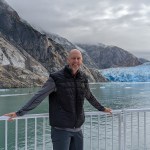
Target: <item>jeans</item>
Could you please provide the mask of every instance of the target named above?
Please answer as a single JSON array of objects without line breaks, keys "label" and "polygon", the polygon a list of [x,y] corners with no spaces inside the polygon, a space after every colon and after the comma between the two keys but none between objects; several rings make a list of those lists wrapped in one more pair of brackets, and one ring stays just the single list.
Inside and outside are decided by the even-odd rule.
[{"label": "jeans", "polygon": [[77,132],[72,132],[64,130],[57,129],[52,127],[51,130],[51,137],[53,145],[53,150],[83,150],[83,135],[81,130]]}]

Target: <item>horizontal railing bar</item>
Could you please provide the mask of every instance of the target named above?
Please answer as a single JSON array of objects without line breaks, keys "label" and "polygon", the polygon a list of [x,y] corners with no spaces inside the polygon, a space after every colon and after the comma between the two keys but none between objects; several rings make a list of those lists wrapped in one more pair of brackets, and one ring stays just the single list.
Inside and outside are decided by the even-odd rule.
[{"label": "horizontal railing bar", "polygon": [[[98,115],[101,114],[99,115],[106,114],[110,114],[105,112],[99,111],[93,111],[91,112],[85,112],[85,115]],[[113,109],[112,114],[117,114],[122,112],[122,110],[114,110]]]},{"label": "horizontal railing bar", "polygon": [[29,118],[27,119],[34,118],[46,118],[50,115],[47,113],[44,113],[40,114],[30,114],[22,116],[20,116],[13,119],[22,119]]},{"label": "horizontal railing bar", "polygon": [[150,111],[150,108],[142,108],[140,109],[127,109],[121,110],[124,112],[146,112]]},{"label": "horizontal railing bar", "polygon": [[[150,108],[143,108],[139,109],[130,109],[116,110],[112,110],[112,114],[118,114],[126,112],[145,112],[150,111]],[[18,119],[33,118],[44,118],[45,117],[46,118],[50,115],[47,113],[44,113],[40,114],[29,114],[22,116],[14,118],[14,119]],[[110,113],[106,113],[101,111],[93,111],[91,112],[85,112],[85,114],[86,116],[97,115],[109,114]],[[0,117],[0,120],[6,120],[8,119],[4,117]]]},{"label": "horizontal railing bar", "polygon": [[[33,118],[44,118],[45,116],[45,118],[49,116],[49,114],[47,113],[44,113],[40,114],[30,114],[22,116],[20,116],[12,119],[16,120],[14,119],[20,119]],[[5,116],[1,116],[3,117],[0,117],[0,120],[6,120],[10,117]]]}]

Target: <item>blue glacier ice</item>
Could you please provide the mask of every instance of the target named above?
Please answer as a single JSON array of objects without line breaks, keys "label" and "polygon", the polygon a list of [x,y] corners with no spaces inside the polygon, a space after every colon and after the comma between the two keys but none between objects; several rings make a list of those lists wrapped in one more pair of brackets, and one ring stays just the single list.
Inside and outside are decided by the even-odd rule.
[{"label": "blue glacier ice", "polygon": [[117,82],[150,82],[150,62],[146,62],[148,63],[145,63],[141,65],[133,67],[127,67],[111,68],[99,70],[102,75],[107,79],[110,81]]}]

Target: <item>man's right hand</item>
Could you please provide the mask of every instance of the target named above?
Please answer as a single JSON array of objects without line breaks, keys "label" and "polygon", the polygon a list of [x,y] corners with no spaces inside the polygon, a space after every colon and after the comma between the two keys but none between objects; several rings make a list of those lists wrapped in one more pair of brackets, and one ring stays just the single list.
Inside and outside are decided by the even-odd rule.
[{"label": "man's right hand", "polygon": [[12,113],[4,114],[4,116],[6,116],[11,117],[7,120],[9,121],[13,121],[13,118],[17,117],[17,116],[16,112],[10,112]]}]

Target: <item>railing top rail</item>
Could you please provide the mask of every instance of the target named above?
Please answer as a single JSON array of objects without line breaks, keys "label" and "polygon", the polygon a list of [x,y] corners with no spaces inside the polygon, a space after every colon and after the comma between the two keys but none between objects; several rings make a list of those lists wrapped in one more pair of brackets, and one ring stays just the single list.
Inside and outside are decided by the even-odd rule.
[{"label": "railing top rail", "polygon": [[[130,112],[148,112],[149,111],[150,113],[150,108],[143,108],[139,109],[126,109],[120,110],[122,109],[118,110],[114,110],[113,109],[112,114],[118,114]],[[21,119],[36,118],[46,118],[50,115],[47,113],[44,113],[40,114],[29,114],[19,117],[13,118],[16,119]],[[90,112],[85,112],[85,115],[87,116],[96,115],[100,115],[107,114],[109,113],[105,113],[100,111],[94,111]],[[9,118],[2,116],[4,117],[0,117],[0,120],[6,120]]]},{"label": "railing top rail", "polygon": [[137,109],[139,108],[135,109],[124,109],[121,111],[126,112],[146,112],[150,111],[150,108],[143,108]]},{"label": "railing top rail", "polygon": [[[41,114],[30,114],[18,117],[14,118],[14,120],[23,119],[36,118],[45,118],[49,116],[49,114],[47,113],[43,113]],[[0,119],[1,120],[6,120],[10,117],[5,116],[1,116]]]},{"label": "railing top rail", "polygon": [[[94,111],[90,112],[85,112],[85,115],[99,115],[108,114],[110,113],[106,113],[101,111]],[[117,114],[122,112],[122,110],[114,110],[113,109],[112,114]]]}]

